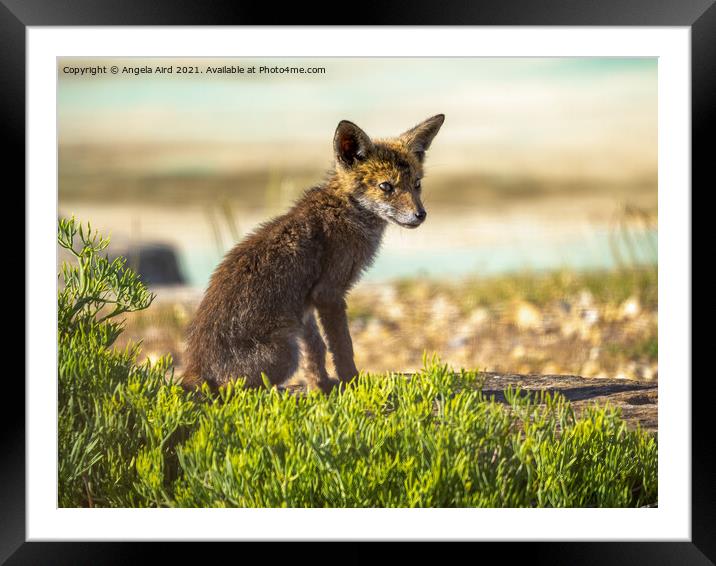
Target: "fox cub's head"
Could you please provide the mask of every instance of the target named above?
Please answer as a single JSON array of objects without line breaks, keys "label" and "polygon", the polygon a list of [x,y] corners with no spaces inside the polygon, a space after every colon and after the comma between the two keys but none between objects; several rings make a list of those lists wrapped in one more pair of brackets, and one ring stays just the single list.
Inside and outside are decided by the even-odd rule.
[{"label": "fox cub's head", "polygon": [[427,214],[421,200],[421,183],[425,153],[444,122],[444,115],[440,114],[428,119],[393,139],[371,140],[367,134],[353,123],[345,120],[339,123],[334,138],[334,149],[336,160],[336,171],[341,186],[350,192],[350,198],[360,206],[372,212],[381,218],[407,228],[417,228],[425,219]]}]

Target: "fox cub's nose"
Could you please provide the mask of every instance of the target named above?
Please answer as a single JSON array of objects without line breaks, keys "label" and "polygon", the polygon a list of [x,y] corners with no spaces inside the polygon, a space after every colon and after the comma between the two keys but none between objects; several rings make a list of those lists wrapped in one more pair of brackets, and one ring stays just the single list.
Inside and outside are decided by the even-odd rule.
[{"label": "fox cub's nose", "polygon": [[414,215],[416,219],[422,221],[426,218],[427,214],[427,212],[426,211],[421,209],[415,212]]}]

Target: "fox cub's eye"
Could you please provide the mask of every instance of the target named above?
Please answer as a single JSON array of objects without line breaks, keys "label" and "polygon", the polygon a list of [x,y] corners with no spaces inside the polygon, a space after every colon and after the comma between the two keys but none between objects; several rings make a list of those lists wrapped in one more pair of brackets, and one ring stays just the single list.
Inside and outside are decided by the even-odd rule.
[{"label": "fox cub's eye", "polygon": [[385,192],[388,193],[392,192],[393,188],[394,188],[392,184],[388,182],[383,182],[379,184],[379,188]]},{"label": "fox cub's eye", "polygon": [[415,182],[415,186],[414,184],[415,189],[420,189],[421,187],[421,179],[417,179]]}]

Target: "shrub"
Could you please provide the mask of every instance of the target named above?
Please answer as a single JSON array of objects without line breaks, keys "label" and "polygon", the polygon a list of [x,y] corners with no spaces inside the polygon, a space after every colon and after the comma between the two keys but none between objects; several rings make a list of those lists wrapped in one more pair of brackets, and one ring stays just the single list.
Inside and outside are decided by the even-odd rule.
[{"label": "shrub", "polygon": [[249,391],[236,386],[225,389],[219,397],[204,407],[194,434],[177,450],[182,473],[175,486],[176,505],[196,507],[307,507],[414,507],[634,506],[656,501],[656,444],[653,438],[639,431],[629,431],[615,410],[595,407],[578,420],[564,396],[543,394],[535,398],[517,390],[506,391],[507,406],[485,398],[479,388],[479,373],[455,372],[434,362],[410,379],[400,375],[375,376],[363,375],[345,393],[333,393],[327,397],[317,393],[298,398],[288,392]]},{"label": "shrub", "polygon": [[118,315],[148,307],[154,298],[121,258],[111,261],[100,254],[110,242],[73,219],[61,219],[58,226],[58,244],[70,252],[77,262],[73,266],[63,262],[61,287],[58,293],[58,464],[58,506],[134,506],[167,504],[164,475],[165,462],[171,458],[171,440],[182,425],[194,422],[190,412],[197,407],[172,379],[171,360],[167,357],[154,364],[135,364],[139,346],[134,344],[121,351],[111,347],[123,328]]},{"label": "shrub", "polygon": [[58,242],[72,253],[78,265],[62,265],[62,285],[58,294],[59,392],[59,506],[305,507],[480,506],[638,506],[657,502],[657,439],[640,430],[628,430],[616,409],[595,406],[578,418],[563,396],[507,389],[505,405],[483,395],[479,372],[453,371],[433,357],[417,375],[361,375],[346,391],[300,395],[274,389],[244,389],[240,380],[211,395],[206,387],[200,395],[186,392],[175,382],[170,357],[137,365],[138,344],[120,350],[112,346],[122,329],[120,314],[148,307],[154,298],[121,259],[110,262],[101,255],[108,241],[72,219],[59,222]]}]

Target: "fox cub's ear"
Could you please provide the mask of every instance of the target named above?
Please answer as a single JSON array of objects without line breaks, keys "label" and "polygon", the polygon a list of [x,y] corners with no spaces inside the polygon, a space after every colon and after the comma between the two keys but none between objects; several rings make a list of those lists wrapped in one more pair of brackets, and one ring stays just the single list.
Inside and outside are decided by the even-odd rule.
[{"label": "fox cub's ear", "polygon": [[400,138],[408,147],[413,152],[417,155],[418,159],[422,162],[424,158],[425,153],[430,146],[432,141],[440,129],[443,123],[445,118],[444,114],[438,114],[426,120],[409,130],[401,134]]},{"label": "fox cub's ear", "polygon": [[339,164],[345,167],[351,167],[356,161],[360,161],[368,157],[373,150],[373,144],[368,135],[355,124],[347,120],[343,120],[338,124],[334,138],[334,150],[336,159]]}]

